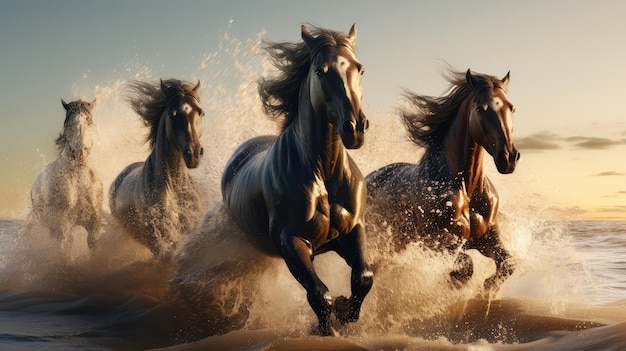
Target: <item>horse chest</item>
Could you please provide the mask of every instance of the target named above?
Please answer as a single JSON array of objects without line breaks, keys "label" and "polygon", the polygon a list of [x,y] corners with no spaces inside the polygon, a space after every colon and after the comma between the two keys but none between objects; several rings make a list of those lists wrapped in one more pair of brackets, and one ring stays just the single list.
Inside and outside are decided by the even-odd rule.
[{"label": "horse chest", "polygon": [[327,184],[321,178],[316,177],[315,181],[307,187],[304,196],[299,196],[303,201],[288,203],[285,204],[285,212],[290,213],[282,218],[288,220],[294,228],[298,228],[301,235],[311,242],[315,248],[319,248],[345,234],[354,226],[354,216],[345,208],[345,204],[341,203],[334,192],[330,192]]}]

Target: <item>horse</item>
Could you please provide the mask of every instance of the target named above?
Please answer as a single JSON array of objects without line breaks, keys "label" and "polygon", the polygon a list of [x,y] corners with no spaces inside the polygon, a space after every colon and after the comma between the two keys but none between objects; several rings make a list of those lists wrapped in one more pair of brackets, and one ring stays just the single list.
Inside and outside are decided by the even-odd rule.
[{"label": "horse", "polygon": [[55,142],[59,152],[58,158],[46,166],[33,183],[31,191],[32,215],[50,230],[51,236],[59,240],[65,249],[69,249],[73,242],[73,237],[71,231],[74,226],[81,226],[87,231],[87,243],[90,250],[94,247],[97,235],[101,227],[103,192],[102,182],[96,175],[89,163],[90,157],[94,142],[94,125],[92,112],[96,101],[88,102],[80,100],[68,103],[61,99],[62,105],[66,111],[63,130]]},{"label": "horse", "polygon": [[486,151],[493,159],[498,172],[502,174],[512,173],[520,156],[512,137],[514,105],[507,96],[507,89],[510,78],[509,72],[502,78],[472,72],[468,69],[465,73],[449,70],[446,77],[451,85],[447,94],[440,97],[418,95],[407,90],[404,95],[412,108],[401,109],[400,116],[411,140],[418,145],[424,147],[425,151],[419,163],[392,163],[376,170],[366,176],[368,196],[368,220],[380,228],[388,225],[391,229],[391,251],[404,250],[409,243],[422,243],[426,248],[458,255],[450,275],[452,284],[459,287],[470,279],[473,274],[473,262],[465,250],[476,249],[485,256],[494,260],[496,265],[496,273],[484,281],[485,293],[497,292],[502,282],[513,273],[514,267],[510,253],[503,247],[497,218],[499,199],[495,187],[483,172],[483,159]]},{"label": "horse", "polygon": [[[363,145],[365,132],[369,123],[362,109],[361,77],[364,68],[355,55],[356,30],[354,24],[347,35],[343,32],[314,28],[309,32],[303,24],[301,30],[302,43],[267,43],[267,50],[280,76],[260,80],[258,88],[264,111],[269,117],[284,117],[281,131],[278,136],[258,136],[248,140],[239,146],[226,164],[221,181],[224,206],[237,225],[263,253],[283,258],[292,274],[306,291],[308,302],[318,318],[317,333],[324,336],[336,334],[335,327],[337,322],[343,325],[358,320],[362,303],[373,283],[373,274],[365,257],[364,207],[366,202],[366,188],[363,176],[346,149],[357,149]],[[313,264],[314,256],[332,250],[339,254],[351,268],[351,295],[348,299],[342,295],[333,301],[329,290],[316,273]]]},{"label": "horse", "polygon": [[199,97],[200,81],[194,86],[188,82],[172,79],[153,84],[148,82],[135,82],[130,85],[132,92],[129,102],[133,110],[143,118],[144,124],[150,129],[146,139],[153,150],[144,162],[137,162],[129,165],[120,172],[111,185],[109,195],[111,214],[120,221],[136,240],[148,247],[156,258],[164,263],[170,260],[182,235],[186,234],[199,220],[199,193],[196,185],[188,175],[188,169],[197,168],[204,151],[200,143],[202,118],[204,114]]}]

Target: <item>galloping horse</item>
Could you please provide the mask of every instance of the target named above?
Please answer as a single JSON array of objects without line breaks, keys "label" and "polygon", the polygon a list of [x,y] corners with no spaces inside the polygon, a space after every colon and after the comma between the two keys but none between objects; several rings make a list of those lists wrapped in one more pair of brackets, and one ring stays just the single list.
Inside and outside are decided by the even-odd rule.
[{"label": "galloping horse", "polygon": [[146,161],[134,163],[128,166],[119,174],[110,187],[110,203],[111,213],[118,218],[137,240],[148,247],[157,258],[163,261],[169,260],[180,239],[176,235],[185,234],[199,221],[198,193],[193,182],[188,175],[187,168],[197,168],[204,152],[199,140],[201,135],[201,120],[204,113],[199,104],[200,81],[195,87],[189,83],[177,80],[166,80],[156,84],[144,82],[136,82],[131,85],[134,93],[130,100],[131,106],[144,120],[150,131],[147,139],[150,143],[152,150]]},{"label": "galloping horse", "polygon": [[486,292],[497,291],[500,285],[513,271],[510,255],[502,245],[497,220],[498,196],[493,185],[483,172],[484,149],[492,156],[498,171],[503,174],[512,173],[520,156],[512,138],[512,118],[515,108],[506,95],[506,89],[509,82],[509,74],[502,78],[468,72],[449,72],[450,92],[442,97],[422,96],[407,92],[406,97],[417,111],[403,110],[400,115],[412,141],[426,149],[419,164],[399,163],[390,164],[373,172],[366,177],[368,192],[368,220],[373,220],[378,225],[390,224],[393,234],[392,241],[396,250],[404,248],[408,243],[420,240],[429,248],[456,253],[461,249],[451,275],[456,285],[468,281],[473,273],[473,264],[470,256],[461,250],[476,249],[496,262],[496,273],[484,282]]},{"label": "galloping horse", "polygon": [[66,113],[63,131],[55,142],[61,153],[56,160],[45,167],[33,184],[31,192],[32,208],[32,215],[50,230],[52,236],[62,242],[66,249],[71,245],[73,240],[71,232],[72,227],[76,225],[82,226],[88,232],[87,243],[90,248],[94,247],[96,234],[100,231],[103,194],[102,182],[96,176],[88,161],[93,146],[94,126],[92,112],[95,105],[95,100],[91,103],[80,100],[68,103],[61,101]]},{"label": "galloping horse", "polygon": [[[244,142],[235,152],[227,163],[222,179],[222,190],[225,206],[236,223],[266,253],[283,257],[291,273],[306,290],[308,302],[319,319],[318,332],[322,335],[333,335],[333,316],[342,324],[358,320],[362,302],[372,286],[373,274],[364,256],[365,244],[364,217],[366,187],[362,174],[346,150],[359,148],[363,143],[368,121],[362,110],[361,76],[364,69],[354,55],[356,32],[354,24],[348,34],[316,28],[309,33],[304,25],[301,29],[303,42],[295,44],[287,43],[269,43],[267,50],[283,76],[259,82],[259,91],[265,111],[270,116],[285,116],[282,132],[277,136],[260,136]],[[314,256],[330,250],[337,252],[352,269],[350,298],[340,297],[333,301],[328,289],[315,272],[313,262]]]}]

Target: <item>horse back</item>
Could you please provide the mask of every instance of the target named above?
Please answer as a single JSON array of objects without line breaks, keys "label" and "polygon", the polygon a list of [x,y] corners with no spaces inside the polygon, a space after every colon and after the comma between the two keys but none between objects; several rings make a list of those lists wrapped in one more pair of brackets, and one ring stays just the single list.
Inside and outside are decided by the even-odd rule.
[{"label": "horse back", "polygon": [[[122,170],[112,183],[109,189],[109,201],[111,213],[117,217],[127,211],[130,206],[131,200],[133,197],[133,193],[131,188],[134,182],[138,181],[129,178],[133,177],[137,177],[137,174],[145,162],[137,162],[129,165]],[[131,173],[135,173],[132,176]]]},{"label": "horse back", "polygon": [[227,163],[221,179],[223,202],[230,215],[238,225],[242,231],[256,238],[258,246],[266,251],[271,252],[273,247],[267,242],[269,230],[269,216],[264,196],[262,183],[265,172],[265,160],[264,156],[269,148],[273,145],[277,136],[266,135],[249,139],[238,147]]},{"label": "horse back", "polygon": [[230,186],[235,176],[238,175],[242,167],[247,164],[250,159],[254,157],[260,152],[267,149],[276,141],[277,137],[272,135],[266,135],[260,136],[248,140],[241,144],[235,151],[227,163],[221,179],[221,185],[223,196],[230,188]]}]

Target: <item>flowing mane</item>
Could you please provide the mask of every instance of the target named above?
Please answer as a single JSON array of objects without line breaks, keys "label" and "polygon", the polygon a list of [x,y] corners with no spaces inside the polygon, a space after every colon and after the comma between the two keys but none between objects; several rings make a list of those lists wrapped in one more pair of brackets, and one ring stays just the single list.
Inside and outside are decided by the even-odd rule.
[{"label": "flowing mane", "polygon": [[265,41],[265,49],[268,53],[273,65],[279,71],[276,76],[259,80],[258,90],[262,103],[264,112],[271,118],[284,118],[282,126],[283,131],[291,123],[298,114],[300,90],[301,83],[305,81],[310,69],[310,60],[322,47],[342,45],[354,50],[349,40],[348,35],[342,32],[329,30],[316,27],[312,27],[309,33],[313,36],[326,39],[320,41],[319,45],[312,49],[303,41],[296,43],[284,42],[280,43]]},{"label": "flowing mane", "polygon": [[[159,121],[169,102],[168,97],[162,89],[159,83],[155,84],[147,82],[135,81],[130,84],[131,93],[129,98],[129,102],[133,110],[142,117],[146,126],[151,128],[145,140],[150,142],[150,147],[154,146],[157,136]],[[168,87],[171,92],[176,92],[177,98],[182,98],[187,95],[194,97],[199,102],[199,94],[194,90],[194,85],[188,82],[174,79],[170,79],[162,82],[164,86]]]},{"label": "flowing mane", "polygon": [[420,146],[427,147],[440,144],[449,127],[451,121],[458,113],[465,100],[470,99],[491,96],[496,88],[507,90],[500,79],[494,76],[471,72],[476,84],[472,87],[467,81],[465,72],[454,71],[448,70],[444,76],[451,85],[446,95],[438,97],[419,95],[407,90],[404,95],[409,102],[412,108],[403,109],[399,112],[403,123],[408,132],[410,139]]}]

